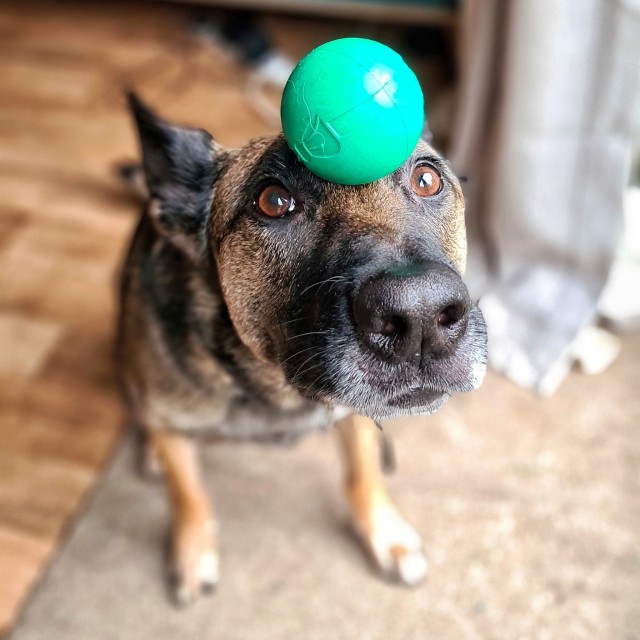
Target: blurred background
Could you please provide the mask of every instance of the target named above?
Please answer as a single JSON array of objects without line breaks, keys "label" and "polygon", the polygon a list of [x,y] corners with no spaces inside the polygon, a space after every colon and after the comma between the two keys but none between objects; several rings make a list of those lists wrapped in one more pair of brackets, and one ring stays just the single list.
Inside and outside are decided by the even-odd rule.
[{"label": "blurred background", "polygon": [[[636,0],[485,0],[203,0],[199,2],[27,2],[0,3],[0,629],[16,638],[177,638],[184,623],[197,637],[236,638],[640,638],[640,246],[640,2]],[[228,588],[197,613],[178,620],[160,590],[159,553],[140,531],[159,529],[143,511],[161,497],[161,487],[143,485],[121,459],[89,500],[112,451],[120,451],[125,417],[115,388],[112,355],[116,274],[140,205],[118,180],[114,166],[137,157],[137,146],[122,92],[131,88],[168,119],[206,128],[225,146],[239,145],[254,136],[279,129],[278,97],[298,58],[326,40],[353,35],[380,40],[398,50],[420,78],[427,101],[429,137],[464,179],[470,251],[466,280],[488,319],[491,372],[480,392],[452,400],[436,417],[391,423],[387,429],[396,442],[400,472],[389,480],[401,506],[425,536],[433,570],[428,584],[411,592],[378,583],[345,535],[337,469],[331,444],[316,435],[293,452],[224,446],[211,456],[221,499],[222,527],[230,530],[225,554],[244,558]],[[302,571],[303,549],[288,557],[282,527],[315,548],[322,576]],[[138,561],[146,594],[144,624],[136,618],[136,576],[116,572]],[[108,562],[89,544],[98,522],[114,542]],[[139,518],[118,520],[118,504],[104,494],[139,500]],[[306,499],[285,480],[304,472]],[[19,624],[15,622],[38,581],[46,575]],[[320,500],[320,517],[308,508],[309,492]],[[260,589],[251,577],[252,562],[263,571]],[[256,605],[257,619],[245,620],[247,601]],[[290,582],[283,585],[278,558],[288,567]],[[265,486],[280,496],[269,509]],[[269,518],[282,525],[266,536]],[[253,506],[238,513],[238,498]],[[277,542],[256,548],[256,538]]]}]

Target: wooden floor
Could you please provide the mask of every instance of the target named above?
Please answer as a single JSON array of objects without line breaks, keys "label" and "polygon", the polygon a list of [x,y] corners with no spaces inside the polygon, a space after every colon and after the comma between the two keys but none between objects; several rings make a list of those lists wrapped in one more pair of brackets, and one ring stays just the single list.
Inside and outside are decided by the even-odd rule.
[{"label": "wooden floor", "polygon": [[[136,157],[136,144],[122,95],[124,87],[135,87],[144,98],[169,117],[208,128],[224,144],[235,145],[268,129],[250,108],[241,87],[245,72],[217,49],[192,40],[184,28],[189,10],[160,4],[22,3],[0,5],[0,576],[0,630],[8,628],[21,603],[55,549],[63,528],[88,492],[122,428],[124,418],[114,386],[112,359],[115,273],[139,207],[112,175],[113,163]],[[281,45],[295,55],[341,31],[328,24],[273,17],[266,22]]]}]

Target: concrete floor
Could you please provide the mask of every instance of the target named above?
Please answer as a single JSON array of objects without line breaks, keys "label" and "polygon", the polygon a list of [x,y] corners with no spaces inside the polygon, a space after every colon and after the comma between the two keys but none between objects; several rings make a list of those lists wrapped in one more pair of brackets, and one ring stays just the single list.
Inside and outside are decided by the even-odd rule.
[{"label": "concrete floor", "polygon": [[328,434],[317,434],[290,449],[252,445],[217,445],[206,447],[207,480],[216,501],[222,527],[222,580],[217,594],[179,612],[168,603],[162,581],[162,552],[168,521],[161,487],[135,477],[129,447],[124,447],[56,563],[31,602],[11,639],[15,640],[84,639],[102,640],[191,638],[248,640],[313,639],[444,639],[631,640],[640,638],[640,401],[640,335],[625,338],[623,355],[606,374],[591,378],[573,373],[555,398],[541,401],[492,374],[478,392],[453,399],[439,414],[386,425],[396,444],[399,469],[389,482],[399,505],[424,535],[431,568],[428,581],[414,590],[380,582],[347,530],[335,444]]}]

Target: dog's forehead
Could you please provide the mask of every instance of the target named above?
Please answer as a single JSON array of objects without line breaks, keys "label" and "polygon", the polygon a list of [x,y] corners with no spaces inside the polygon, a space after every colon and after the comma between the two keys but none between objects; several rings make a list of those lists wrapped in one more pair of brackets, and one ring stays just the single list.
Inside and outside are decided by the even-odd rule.
[{"label": "dog's forehead", "polygon": [[[328,210],[340,212],[356,223],[365,223],[377,225],[392,226],[394,212],[405,212],[410,209],[419,207],[410,195],[409,179],[411,170],[421,160],[434,160],[441,161],[440,157],[434,149],[421,139],[413,152],[401,166],[391,174],[373,182],[352,187],[326,183],[326,204]],[[455,179],[444,163],[442,167],[452,185],[456,183]]]},{"label": "dog's forehead", "polygon": [[284,135],[280,134],[252,139],[244,146],[233,151],[230,155],[231,164],[229,174],[236,181],[248,182],[270,177],[286,181],[288,177],[293,182],[291,186],[312,187],[314,191],[322,192],[342,200],[354,198],[361,203],[390,195],[397,190],[391,178],[418,157],[439,157],[433,148],[420,139],[414,151],[404,164],[392,175],[368,184],[352,186],[332,183],[318,177],[308,170],[297,158],[286,142]]}]

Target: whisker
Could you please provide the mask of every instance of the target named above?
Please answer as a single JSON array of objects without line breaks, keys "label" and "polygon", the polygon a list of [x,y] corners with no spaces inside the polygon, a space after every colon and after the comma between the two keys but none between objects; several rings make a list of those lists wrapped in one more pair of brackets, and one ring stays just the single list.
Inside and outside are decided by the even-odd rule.
[{"label": "whisker", "polygon": [[299,295],[302,295],[311,289],[315,287],[320,287],[323,285],[331,282],[336,283],[347,280],[346,276],[342,276],[338,275],[339,276],[333,276],[329,278],[315,283],[305,288]]},{"label": "whisker", "polygon": [[[323,370],[320,375],[313,380],[309,385],[305,387],[305,393],[311,393],[313,385],[323,376],[325,372]],[[317,395],[325,392],[321,389],[314,393]]]},{"label": "whisker", "polygon": [[[322,366],[322,363],[317,362],[312,364],[308,367],[293,377],[292,378],[292,382],[296,383],[301,382],[301,377],[309,372]],[[322,375],[325,373],[323,372],[320,374]]]},{"label": "whisker", "polygon": [[[297,372],[292,377],[292,382],[298,382],[302,376],[311,371],[318,368],[322,368],[323,364],[322,360],[327,354],[325,349],[321,349],[315,354],[321,361],[313,363],[313,364],[302,371],[300,370],[303,365],[312,358],[309,358],[299,367]],[[322,369],[320,375],[309,385],[305,387],[305,392],[310,391],[312,386],[326,373],[324,369]]]},{"label": "whisker", "polygon": [[313,354],[303,362],[294,373],[291,378],[294,379],[299,375],[301,370],[307,362],[311,361],[315,356],[317,354]]},{"label": "whisker", "polygon": [[298,351],[281,362],[280,364],[283,364],[303,353],[312,349],[316,348],[314,344],[312,346],[302,349]]},{"label": "whisker", "polygon": [[276,326],[281,327],[296,322],[298,322],[305,319],[304,317],[300,318],[295,318],[291,320],[280,323]]},{"label": "whisker", "polygon": [[300,334],[289,337],[287,340],[291,340],[311,335],[326,334],[330,333],[330,331],[328,330],[322,330],[320,331],[314,331]]}]

